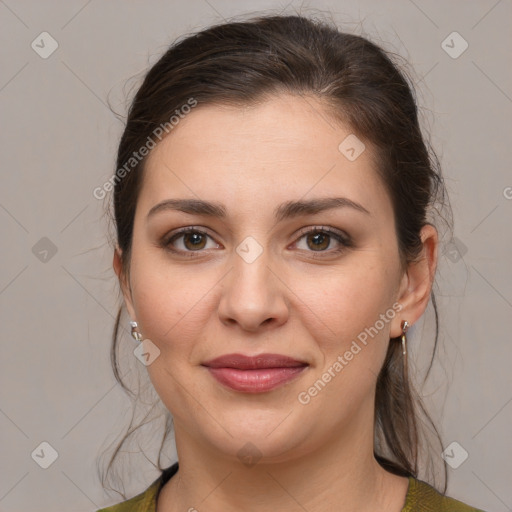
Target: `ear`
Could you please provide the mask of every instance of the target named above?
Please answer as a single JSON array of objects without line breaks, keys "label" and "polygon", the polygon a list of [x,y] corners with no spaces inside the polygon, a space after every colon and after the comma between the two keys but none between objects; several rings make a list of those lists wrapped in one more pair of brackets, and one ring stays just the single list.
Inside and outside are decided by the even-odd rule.
[{"label": "ear", "polygon": [[401,281],[397,302],[401,304],[402,308],[392,321],[390,333],[390,337],[395,338],[402,335],[402,322],[405,320],[411,325],[415,324],[425,311],[428,304],[437,266],[438,254],[438,236],[436,228],[430,224],[426,224],[421,230],[420,235],[423,247],[417,261],[409,263]]},{"label": "ear", "polygon": [[128,312],[132,320],[136,321],[136,317],[133,305],[131,293],[131,287],[130,287],[125,269],[124,270],[121,257],[122,251],[117,247],[115,248],[113,259],[113,267],[116,274],[118,278],[120,286]]}]

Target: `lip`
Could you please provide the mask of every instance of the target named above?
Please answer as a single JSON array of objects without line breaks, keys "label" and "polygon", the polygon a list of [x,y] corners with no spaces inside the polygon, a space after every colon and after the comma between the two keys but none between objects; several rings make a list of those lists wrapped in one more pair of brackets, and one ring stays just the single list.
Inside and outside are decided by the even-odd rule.
[{"label": "lip", "polygon": [[256,356],[248,356],[241,354],[227,354],[211,360],[203,364],[218,382],[234,390],[249,393],[259,393],[269,391],[283,385],[296,377],[306,369],[308,365],[306,362],[298,360],[279,354],[260,354]]},{"label": "lip", "polygon": [[306,362],[294,359],[285,355],[277,354],[265,353],[254,356],[247,356],[242,354],[235,353],[224,355],[203,363],[203,365],[212,368],[232,368],[242,370],[269,369],[270,368],[288,368],[306,366]]}]

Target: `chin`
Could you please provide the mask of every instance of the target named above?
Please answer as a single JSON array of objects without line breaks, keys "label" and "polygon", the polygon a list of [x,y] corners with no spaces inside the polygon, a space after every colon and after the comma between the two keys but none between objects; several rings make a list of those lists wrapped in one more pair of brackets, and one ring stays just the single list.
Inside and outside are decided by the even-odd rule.
[{"label": "chin", "polygon": [[[210,446],[234,460],[239,460],[242,464],[251,465],[246,460],[272,464],[289,461],[314,450],[315,446],[309,446],[307,427],[304,423],[282,421],[291,412],[287,410],[272,414],[262,419],[263,412],[252,415],[248,413],[243,415],[238,412],[233,414],[232,421],[226,421],[222,424],[231,435],[227,434],[225,430],[215,425],[213,432],[203,432],[206,443]],[[240,423],[241,417],[245,419]]]}]

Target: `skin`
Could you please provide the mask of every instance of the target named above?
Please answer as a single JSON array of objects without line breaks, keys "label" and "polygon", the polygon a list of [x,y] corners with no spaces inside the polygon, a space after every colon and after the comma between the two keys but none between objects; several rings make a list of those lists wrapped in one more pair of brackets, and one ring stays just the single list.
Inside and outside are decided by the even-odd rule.
[{"label": "skin", "polygon": [[[140,333],[159,348],[161,354],[147,368],[152,383],[173,418],[180,470],[163,488],[157,504],[158,512],[195,510],[222,511],[339,511],[401,511],[409,482],[384,470],[373,457],[375,384],[391,338],[401,336],[403,319],[414,325],[427,306],[437,261],[437,231],[429,224],[422,229],[423,250],[418,262],[401,268],[391,200],[374,168],[370,146],[354,161],[349,161],[337,148],[352,130],[327,118],[327,108],[314,98],[280,94],[251,107],[197,106],[149,155],[142,189],[137,203],[129,275],[122,267],[118,248],[113,260],[131,319],[138,321]],[[293,380],[272,391],[252,395],[224,388],[201,363],[226,353],[254,355],[268,352],[282,354],[308,362],[308,368]],[[371,326],[398,301],[402,308],[306,406],[298,402],[298,393],[308,390],[366,328]],[[272,210],[285,201],[343,196],[362,205],[369,214],[346,206],[276,222]],[[146,218],[153,206],[172,197],[222,202],[227,213],[224,219],[166,209]],[[196,240],[181,236],[170,245],[177,251],[195,253],[189,258],[167,251],[159,241],[185,226],[193,226],[209,235]],[[332,236],[318,242],[302,232],[325,226],[349,235],[353,244],[347,248]],[[250,235],[262,246],[263,253],[249,264],[235,250]],[[249,441],[262,457],[251,468],[243,464],[236,453]]]}]

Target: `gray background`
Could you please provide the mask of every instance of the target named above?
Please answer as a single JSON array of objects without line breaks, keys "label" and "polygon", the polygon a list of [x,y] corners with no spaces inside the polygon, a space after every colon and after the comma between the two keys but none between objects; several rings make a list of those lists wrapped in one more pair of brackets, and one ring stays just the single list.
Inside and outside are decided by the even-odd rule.
[{"label": "gray background", "polygon": [[[108,100],[118,113],[126,113],[126,94],[175,37],[233,16],[256,11],[314,14],[314,8],[330,12],[340,27],[369,37],[412,62],[423,119],[442,162],[455,213],[455,240],[444,242],[438,286],[442,327],[439,361],[425,394],[443,435],[451,457],[460,461],[466,449],[469,457],[456,469],[450,469],[448,494],[488,511],[512,511],[511,462],[512,384],[510,335],[512,299],[511,242],[512,189],[510,128],[512,104],[511,35],[512,4],[510,0],[454,1],[313,1],[309,2],[200,0],[178,1],[0,1],[0,110],[2,119],[0,213],[2,260],[0,271],[0,303],[2,347],[0,382],[0,430],[1,434],[0,511],[89,511],[121,500],[117,495],[104,493],[96,475],[96,459],[101,449],[123,431],[129,419],[129,401],[111,373],[109,358],[110,336],[118,298],[103,202],[93,198],[92,189],[102,185],[114,170],[115,149],[123,126],[106,105]],[[144,458],[133,458],[134,477],[125,484],[130,496],[146,488],[159,474]],[[45,30],[59,43],[56,51],[44,60],[30,45]],[[456,30],[470,46],[457,59],[447,53],[441,43]],[[59,457],[45,470],[35,460],[49,457],[49,450],[38,446],[45,441],[57,451]],[[411,331],[410,342],[414,356],[420,356],[421,324]],[[448,40],[452,53],[461,49],[462,40]],[[133,350],[129,337],[122,341]]]}]

